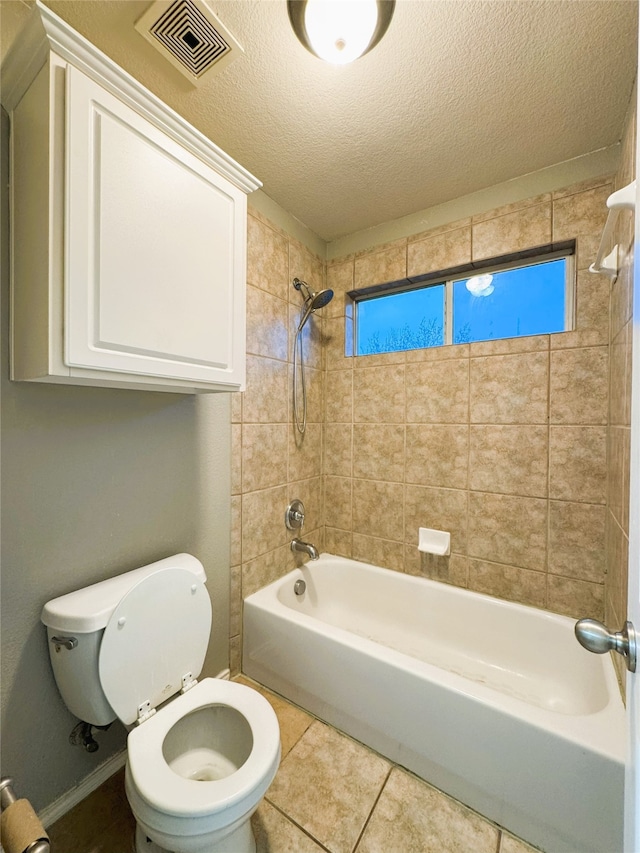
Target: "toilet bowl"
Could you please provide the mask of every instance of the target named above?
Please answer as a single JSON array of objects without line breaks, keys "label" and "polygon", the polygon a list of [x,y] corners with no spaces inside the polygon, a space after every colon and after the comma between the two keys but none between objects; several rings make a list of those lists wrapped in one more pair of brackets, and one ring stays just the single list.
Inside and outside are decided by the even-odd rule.
[{"label": "toilet bowl", "polygon": [[279,722],[267,700],[250,687],[214,678],[197,679],[203,666],[211,629],[211,603],[204,584],[206,577],[201,563],[189,554],[180,554],[47,602],[41,617],[48,630],[51,662],[58,687],[67,707],[84,722],[104,726],[117,718],[130,728],[124,788],[137,824],[136,853],[255,853],[255,844],[249,820],[276,774],[280,758]]},{"label": "toilet bowl", "polygon": [[[130,732],[128,739],[128,753],[125,777],[126,794],[139,827],[158,849],[184,853],[254,853],[255,845],[250,832],[240,832],[256,809],[275,775],[280,761],[280,744],[277,718],[269,703],[257,691],[240,684],[209,678],[203,680],[185,694],[173,700],[143,725]],[[138,853],[156,851],[138,842]]]}]

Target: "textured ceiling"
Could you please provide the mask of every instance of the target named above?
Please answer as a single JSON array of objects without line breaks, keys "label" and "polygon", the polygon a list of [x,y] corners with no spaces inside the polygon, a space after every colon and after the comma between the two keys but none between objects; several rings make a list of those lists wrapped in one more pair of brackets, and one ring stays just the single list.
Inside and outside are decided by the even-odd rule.
[{"label": "textured ceiling", "polygon": [[[392,24],[381,43],[369,54],[347,67],[329,66],[305,51],[290,29],[285,0],[211,0],[212,7],[243,46],[246,54],[196,89],[132,28],[135,21],[150,4],[144,0],[45,0],[46,4],[264,182],[264,192],[326,241],[424,209],[618,142],[637,67],[637,1],[628,0],[398,0]],[[1,0],[3,42],[28,5],[27,0]]]}]

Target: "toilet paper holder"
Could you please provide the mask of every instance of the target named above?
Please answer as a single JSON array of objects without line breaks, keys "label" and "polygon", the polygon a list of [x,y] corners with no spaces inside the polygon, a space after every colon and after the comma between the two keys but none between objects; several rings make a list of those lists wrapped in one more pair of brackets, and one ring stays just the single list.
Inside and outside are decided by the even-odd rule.
[{"label": "toilet paper holder", "polygon": [[[10,777],[2,777],[0,780],[0,811],[4,812],[14,803],[19,799],[15,794],[13,788],[13,779]],[[27,845],[24,849],[23,853],[50,853],[50,844],[48,840],[41,839]]]},{"label": "toilet paper holder", "polygon": [[0,781],[0,810],[4,811],[10,805],[17,799],[12,787],[13,783],[13,779],[9,777],[3,777]]}]

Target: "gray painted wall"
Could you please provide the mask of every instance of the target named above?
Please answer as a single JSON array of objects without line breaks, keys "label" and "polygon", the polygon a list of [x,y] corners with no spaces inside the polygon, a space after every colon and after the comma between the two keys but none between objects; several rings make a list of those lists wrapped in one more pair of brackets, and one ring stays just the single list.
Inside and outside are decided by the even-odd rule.
[{"label": "gray painted wall", "polygon": [[228,665],[228,602],[230,530],[230,397],[226,394],[196,396],[12,382],[8,381],[8,144],[8,118],[3,111],[0,144],[2,153],[1,254],[1,420],[2,570],[1,603],[2,680],[1,773],[14,776],[17,791],[40,810],[80,782],[103,761],[124,747],[126,735],[119,721],[99,736],[100,750],[92,755],[68,744],[68,735],[77,721],[61,702],[50,668],[45,630],[39,620],[42,605],[49,599],[183,550],[195,554],[204,564],[214,608],[214,625],[204,674],[213,675]]}]

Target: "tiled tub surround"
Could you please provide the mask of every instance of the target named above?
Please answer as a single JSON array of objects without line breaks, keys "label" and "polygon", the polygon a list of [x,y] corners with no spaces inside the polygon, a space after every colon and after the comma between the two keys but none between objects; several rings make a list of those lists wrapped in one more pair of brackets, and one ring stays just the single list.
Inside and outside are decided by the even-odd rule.
[{"label": "tiled tub surround", "polygon": [[[572,619],[435,582],[401,574],[338,557],[323,554],[318,561],[293,571],[245,600],[243,671],[520,836],[552,853],[601,853],[622,850],[622,811],[624,768],[624,712],[611,659],[589,654],[575,642]],[[300,579],[306,583],[305,593],[296,596],[293,585]]]},{"label": "tiled tub surround", "polygon": [[[401,571],[433,577],[463,587],[575,617],[603,617],[606,562],[607,430],[609,391],[609,280],[589,273],[606,217],[606,200],[612,189],[611,178],[605,178],[495,210],[327,264],[327,285],[338,294],[326,310],[325,454],[324,463],[326,551]],[[352,333],[348,291],[383,281],[391,281],[567,239],[577,240],[576,329],[571,332],[362,357],[344,355]],[[450,558],[430,558],[416,551],[419,526],[452,531]]]},{"label": "tiled tub surround", "polygon": [[[303,499],[309,515],[303,535],[323,550],[396,570],[438,578],[463,587],[575,617],[603,617],[606,571],[608,619],[618,627],[624,620],[628,518],[628,394],[630,371],[630,274],[619,279],[611,293],[608,279],[587,272],[597,250],[614,179],[607,177],[536,197],[326,264],[258,212],[250,209],[248,236],[248,389],[233,398],[233,544],[230,636],[232,672],[240,668],[242,599],[293,567],[283,510],[294,496]],[[356,358],[345,356],[345,336],[351,336],[347,291],[561,240],[577,240],[576,328],[573,332]],[[314,315],[305,332],[309,385],[309,426],[302,447],[293,432],[291,405],[292,348],[301,299],[290,283],[298,275],[315,290],[331,286],[336,295],[326,308]],[[419,555],[416,545],[420,525],[452,531],[452,557],[438,560]],[[611,328],[620,330],[609,340],[611,300]]]},{"label": "tiled tub surround", "polygon": [[300,293],[291,286],[294,277],[304,279],[314,291],[324,288],[325,264],[300,243],[270,223],[257,211],[250,209],[248,220],[247,357],[247,391],[232,396],[232,526],[230,652],[232,673],[239,671],[241,647],[241,599],[301,562],[301,555],[293,556],[288,547],[293,535],[284,525],[285,508],[293,498],[301,498],[307,511],[302,537],[324,549],[324,525],[322,501],[322,451],[323,385],[321,336],[322,312],[313,315],[303,331],[305,370],[309,405],[307,429],[302,439],[292,426],[292,364],[294,340],[303,301]]},{"label": "tiled tub surround", "polygon": [[[274,782],[252,820],[259,853],[415,853],[536,853],[535,849],[419,779],[270,692],[261,690],[274,707],[280,723],[283,760]],[[133,853],[134,820],[126,803],[122,770],[49,829],[55,853]]]},{"label": "tiled tub surround", "polygon": [[[605,622],[617,630],[627,619],[627,570],[629,539],[629,489],[632,331],[634,308],[633,303],[634,217],[626,210],[618,218],[614,242],[619,245],[621,264],[619,275],[611,290],[609,345],[610,353],[608,426],[607,504],[606,526],[607,530],[607,571],[605,585]],[[625,186],[635,177],[636,125],[635,94],[632,99],[622,144],[621,164],[615,180],[615,190]],[[621,684],[624,690],[626,673],[624,661],[615,661]]]}]

